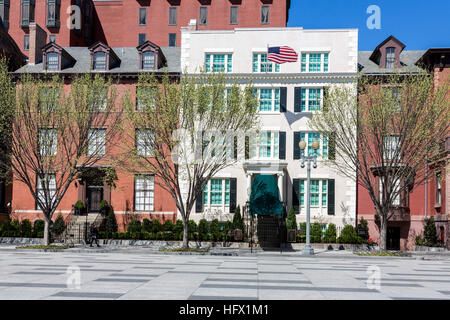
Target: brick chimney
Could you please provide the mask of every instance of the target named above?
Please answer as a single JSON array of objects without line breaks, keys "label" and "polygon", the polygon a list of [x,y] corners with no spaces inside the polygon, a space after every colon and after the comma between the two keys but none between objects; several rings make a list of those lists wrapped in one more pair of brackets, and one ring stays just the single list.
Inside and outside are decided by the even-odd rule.
[{"label": "brick chimney", "polygon": [[190,19],[189,26],[188,24],[187,30],[192,31],[198,30],[197,29],[197,20],[195,19]]},{"label": "brick chimney", "polygon": [[30,40],[29,47],[29,64],[35,65],[34,64],[42,62],[42,49],[46,44],[47,37],[47,33],[38,25],[34,22],[30,22],[29,27]]}]

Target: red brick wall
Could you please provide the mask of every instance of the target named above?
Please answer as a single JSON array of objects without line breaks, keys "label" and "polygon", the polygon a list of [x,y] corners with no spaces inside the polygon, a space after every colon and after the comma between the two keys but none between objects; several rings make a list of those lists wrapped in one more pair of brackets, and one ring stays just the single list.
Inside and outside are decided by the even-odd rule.
[{"label": "red brick wall", "polygon": [[[106,41],[109,46],[125,46],[134,47],[138,45],[138,33],[145,33],[148,41],[149,40],[160,46],[168,46],[168,33],[177,33],[177,47],[181,44],[180,28],[188,25],[190,19],[199,19],[199,9],[202,5],[200,0],[183,0],[179,1],[159,0],[148,1],[144,0],[125,0],[113,2],[95,2],[96,21],[94,25],[95,31],[94,39]],[[240,27],[286,27],[287,20],[286,0],[263,1],[259,0],[244,0],[237,5],[228,0],[212,0],[204,7],[208,7],[208,26],[198,26],[198,30],[215,30],[232,29]],[[229,12],[232,5],[239,6],[239,20],[237,25],[229,25]],[[261,5],[270,6],[270,13],[269,24],[260,24]],[[177,26],[168,26],[169,10],[171,6],[177,7]],[[139,26],[139,7],[147,8],[147,26]],[[240,1],[232,1],[236,4]],[[179,5],[170,5],[174,4],[179,3]]]}]

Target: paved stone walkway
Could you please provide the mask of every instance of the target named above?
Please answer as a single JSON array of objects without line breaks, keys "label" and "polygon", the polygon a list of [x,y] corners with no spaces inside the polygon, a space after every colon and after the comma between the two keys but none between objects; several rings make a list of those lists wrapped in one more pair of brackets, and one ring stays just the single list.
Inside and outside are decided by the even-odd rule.
[{"label": "paved stone walkway", "polygon": [[[0,249],[0,299],[156,299],[209,300],[234,299],[238,300],[275,299],[450,299],[450,260],[421,260],[414,258],[358,257],[349,253],[323,252],[313,257],[303,257],[298,253],[261,252],[236,256],[191,255],[167,255],[141,250],[102,253],[58,252],[18,252],[12,249]],[[376,287],[376,281],[368,281],[372,285],[367,285],[368,278],[375,279],[380,270],[380,286]],[[79,274],[80,286],[76,288]]]}]

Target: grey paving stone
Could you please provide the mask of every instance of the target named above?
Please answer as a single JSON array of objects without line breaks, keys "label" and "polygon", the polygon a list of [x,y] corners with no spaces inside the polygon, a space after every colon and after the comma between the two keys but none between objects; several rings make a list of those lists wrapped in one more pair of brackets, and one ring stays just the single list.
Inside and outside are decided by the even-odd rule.
[{"label": "grey paving stone", "polygon": [[100,279],[96,279],[93,281],[102,282],[146,282],[149,280],[145,279],[132,279],[114,278],[98,278]]},{"label": "grey paving stone", "polygon": [[67,285],[65,284],[60,284],[40,283],[12,283],[0,282],[0,287],[14,287],[33,288],[67,288]]},{"label": "grey paving stone", "polygon": [[49,272],[31,271],[19,271],[14,273],[15,274],[32,275],[58,275],[65,274],[65,272]]},{"label": "grey paving stone", "polygon": [[61,297],[82,298],[103,298],[116,299],[122,296],[124,294],[122,293],[114,293],[94,292],[77,292],[73,291],[75,292],[59,292],[51,296],[56,297]]},{"label": "grey paving stone", "polygon": [[333,291],[354,292],[377,292],[376,290],[364,288],[344,288],[322,287],[309,287],[279,286],[253,285],[245,285],[223,284],[219,285],[215,284],[203,284],[199,287],[204,288],[215,288],[217,289],[222,288],[245,289],[259,289],[282,290],[291,290],[302,291],[306,290],[313,291]]},{"label": "grey paving stone", "polygon": [[240,282],[261,283],[269,283],[278,284],[282,283],[291,284],[311,284],[311,282],[307,280],[271,280],[253,279],[255,280],[247,279],[236,279],[216,278],[209,278],[205,281],[213,281],[234,282]]},{"label": "grey paving stone", "polygon": [[157,277],[157,275],[149,274],[142,274],[124,273],[115,273],[110,275],[110,276],[115,277],[135,277],[152,278]]}]

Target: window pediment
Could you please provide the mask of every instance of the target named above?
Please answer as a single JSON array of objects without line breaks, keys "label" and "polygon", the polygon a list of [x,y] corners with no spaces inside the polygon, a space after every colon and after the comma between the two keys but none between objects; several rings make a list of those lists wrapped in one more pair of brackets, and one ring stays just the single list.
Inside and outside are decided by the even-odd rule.
[{"label": "window pediment", "polygon": [[[66,51],[60,46],[53,42],[51,42],[44,46],[42,50],[43,56],[43,69],[53,71],[60,71],[65,68],[71,65],[75,62],[74,58]],[[48,68],[48,59],[50,56],[52,60],[50,64],[52,68]],[[57,57],[57,63],[56,59]]]},{"label": "window pediment", "polygon": [[138,50],[140,59],[140,63],[139,70],[156,70],[165,65],[166,63],[166,59],[162,52],[160,47],[153,43],[147,40],[142,44],[136,48]]},{"label": "window pediment", "polygon": [[[112,48],[105,44],[101,42],[97,42],[88,48],[91,53],[91,69],[99,71],[107,71],[111,69],[120,64],[120,60]],[[96,63],[96,59],[102,59],[101,63]],[[104,55],[99,54],[104,52]]]}]

